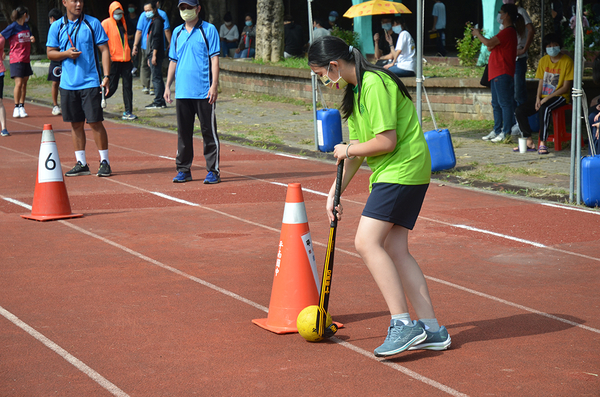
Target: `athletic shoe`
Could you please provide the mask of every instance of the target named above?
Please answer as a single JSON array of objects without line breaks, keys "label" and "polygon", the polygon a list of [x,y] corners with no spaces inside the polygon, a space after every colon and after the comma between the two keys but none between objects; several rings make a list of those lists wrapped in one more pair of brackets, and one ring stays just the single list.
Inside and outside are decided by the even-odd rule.
[{"label": "athletic shoe", "polygon": [[511,135],[514,136],[518,136],[522,137],[523,135],[519,127],[518,123],[515,123],[511,129]]},{"label": "athletic shoe", "polygon": [[138,117],[129,112],[124,112],[122,116],[122,119],[125,120],[134,120]]},{"label": "athletic shoe", "polygon": [[[432,332],[425,330],[427,335],[426,340],[418,344],[413,345],[407,350],[434,350],[438,351],[447,349],[451,343],[451,339],[445,327],[441,326],[437,332]],[[425,325],[420,321],[416,322],[425,329]]]},{"label": "athletic shoe", "polygon": [[109,164],[106,160],[103,160],[100,164],[100,166],[97,175],[99,177],[107,177],[111,176],[111,168]]},{"label": "athletic shoe", "polygon": [[61,108],[58,106],[54,106],[52,111],[52,115],[56,116],[61,114]]},{"label": "athletic shoe", "polygon": [[173,179],[173,183],[184,183],[192,180],[191,172],[178,172],[178,174]]},{"label": "athletic shoe", "polygon": [[133,75],[135,75],[138,69],[136,68],[138,67],[133,67],[131,73]]},{"label": "athletic shoe", "polygon": [[19,108],[19,117],[23,118],[28,117],[28,115],[25,111],[24,107],[22,106],[20,107]]},{"label": "athletic shoe", "polygon": [[150,89],[149,91],[149,95],[155,95],[155,93],[153,89]]},{"label": "athletic shoe", "polygon": [[148,94],[149,93],[149,89],[145,87],[143,87],[142,91],[144,94]]},{"label": "athletic shoe", "polygon": [[90,175],[89,166],[86,164],[84,167],[80,161],[78,161],[76,165],[69,171],[65,174],[65,176],[70,177],[75,176]]},{"label": "athletic shoe", "polygon": [[20,114],[19,108],[21,108],[17,106],[17,107],[14,108],[13,114],[13,118],[17,118],[21,117]]},{"label": "athletic shoe", "polygon": [[0,133],[0,135],[4,137],[5,136],[10,136],[10,133],[5,129],[3,129]]},{"label": "athletic shoe", "polygon": [[391,356],[407,350],[410,346],[421,343],[426,340],[427,334],[424,328],[415,320],[411,325],[406,325],[400,320],[392,319],[388,330],[388,334],[383,344],[374,350],[374,356],[381,357]]},{"label": "athletic shoe", "polygon": [[220,183],[221,180],[219,175],[215,176],[216,175],[212,172],[208,172],[207,176],[206,177],[203,182],[205,184],[213,184]]},{"label": "athletic shoe", "polygon": [[505,134],[503,133],[499,133],[495,138],[491,139],[491,142],[497,143],[501,142],[505,140]]},{"label": "athletic shoe", "polygon": [[482,140],[489,141],[487,140],[492,140],[492,139],[496,138],[497,135],[494,130],[487,135],[483,137],[482,136]]},{"label": "athletic shoe", "polygon": [[152,103],[146,106],[145,105],[145,109],[149,109],[147,110],[154,109],[163,109],[167,107],[166,104],[158,104]]}]

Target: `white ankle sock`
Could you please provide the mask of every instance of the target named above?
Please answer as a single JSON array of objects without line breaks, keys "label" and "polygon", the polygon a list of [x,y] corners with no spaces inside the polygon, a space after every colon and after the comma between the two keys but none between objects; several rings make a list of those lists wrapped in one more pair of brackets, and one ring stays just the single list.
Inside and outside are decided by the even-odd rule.
[{"label": "white ankle sock", "polygon": [[408,325],[412,323],[409,313],[400,313],[402,314],[397,314],[390,316],[395,320],[400,320],[406,325]]},{"label": "white ankle sock", "polygon": [[108,149],[106,150],[99,150],[100,159],[100,163],[101,162],[105,160],[106,160],[109,165],[110,163],[108,157]]},{"label": "white ankle sock", "polygon": [[87,164],[85,150],[80,150],[82,151],[75,151],[76,160],[80,162],[81,162],[82,166],[84,166]]}]

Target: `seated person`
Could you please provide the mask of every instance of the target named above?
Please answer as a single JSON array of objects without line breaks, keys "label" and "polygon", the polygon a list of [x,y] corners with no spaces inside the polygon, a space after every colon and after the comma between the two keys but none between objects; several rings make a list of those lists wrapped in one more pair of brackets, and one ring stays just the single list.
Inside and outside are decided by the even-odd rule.
[{"label": "seated person", "polygon": [[[538,154],[548,154],[546,143],[548,136],[549,123],[552,115],[552,111],[570,102],[570,96],[574,75],[574,62],[568,55],[561,53],[561,40],[555,33],[545,35],[543,39],[543,46],[547,54],[539,60],[535,77],[539,80],[536,98],[516,108],[515,113],[516,119],[520,129],[527,140],[528,151],[535,151],[535,145],[531,137],[532,133],[528,118],[537,112],[538,116],[540,129]],[[519,151],[517,146],[513,151]]]},{"label": "seated person", "polygon": [[313,21],[313,40],[315,40],[318,38],[331,35],[331,32],[323,27],[323,23],[321,19],[317,18],[316,17]]},{"label": "seated person", "polygon": [[242,33],[238,47],[235,52],[234,58],[253,58],[255,54],[256,28],[253,22],[252,14],[246,14],[245,19],[245,26]]},{"label": "seated person", "polygon": [[219,31],[221,50],[221,57],[229,57],[229,50],[237,48],[238,44],[239,36],[239,31],[237,27],[233,22],[231,13],[227,12],[224,17],[224,24],[222,24]]},{"label": "seated person", "polygon": [[295,24],[293,18],[287,14],[284,19],[284,39],[285,37],[284,56],[285,58],[298,57],[302,57],[304,53],[303,49],[304,43],[303,34],[301,26]]},{"label": "seated person", "polygon": [[391,36],[391,43],[394,43],[398,40],[398,34],[394,33],[392,29],[393,25],[392,26],[393,19],[391,16],[385,15],[381,19],[381,24],[382,32],[375,33],[373,37],[374,43],[374,54],[376,61],[377,59],[376,65],[380,66],[384,66],[392,61],[392,57],[390,45],[388,41]]},{"label": "seated person", "polygon": [[[400,77],[408,77],[415,76],[415,44],[413,39],[409,32],[406,29],[406,25],[402,16],[398,16],[394,18],[392,29],[394,33],[399,34],[395,48],[391,49],[393,63],[382,66],[387,69],[388,69]],[[393,44],[390,37],[388,41],[390,48]]]}]

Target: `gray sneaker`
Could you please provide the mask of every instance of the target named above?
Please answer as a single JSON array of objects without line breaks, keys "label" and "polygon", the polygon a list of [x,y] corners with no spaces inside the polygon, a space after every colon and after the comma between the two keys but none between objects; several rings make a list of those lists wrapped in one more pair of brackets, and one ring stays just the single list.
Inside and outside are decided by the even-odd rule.
[{"label": "gray sneaker", "polygon": [[106,160],[103,160],[100,164],[100,166],[97,175],[99,177],[107,177],[111,176],[111,168],[109,164]]},{"label": "gray sneaker", "polygon": [[[445,327],[441,326],[437,332],[432,332],[425,330],[427,336],[425,340],[421,343],[410,346],[408,350],[445,350],[449,347],[451,343],[451,339]],[[424,324],[420,321],[416,322],[425,329]]]},{"label": "gray sneaker", "polygon": [[85,167],[79,160],[76,165],[69,171],[64,175],[68,177],[87,175],[90,175],[89,167],[86,163]]},{"label": "gray sneaker", "polygon": [[426,340],[427,336],[425,329],[416,320],[410,325],[406,325],[400,320],[396,320],[392,319],[388,330],[388,334],[383,344],[374,350],[374,356],[381,357],[391,356],[407,350],[410,346],[421,343]]},{"label": "gray sneaker", "polygon": [[489,134],[483,137],[482,136],[482,140],[488,141],[493,139],[496,138],[497,134],[496,135],[495,131],[491,131]]},{"label": "gray sneaker", "polygon": [[515,123],[511,129],[511,134],[512,136],[516,136],[523,137],[523,135],[519,127],[518,123]]}]

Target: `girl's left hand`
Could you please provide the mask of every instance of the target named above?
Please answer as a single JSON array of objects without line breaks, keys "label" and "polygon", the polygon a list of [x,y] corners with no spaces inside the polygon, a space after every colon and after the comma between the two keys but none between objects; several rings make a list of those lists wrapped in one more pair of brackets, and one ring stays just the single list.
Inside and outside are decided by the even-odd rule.
[{"label": "girl's left hand", "polygon": [[340,160],[346,159],[347,158],[346,153],[346,148],[349,146],[346,144],[339,144],[334,147],[333,156],[337,159],[337,163],[335,164],[339,164]]},{"label": "girl's left hand", "polygon": [[35,43],[36,41],[34,36],[30,36],[30,39],[31,43]]},{"label": "girl's left hand", "polygon": [[[333,196],[328,196],[326,207],[327,212],[329,221],[332,222],[334,221],[333,208]],[[336,207],[337,213],[337,217],[338,221],[342,219],[343,208],[342,207],[341,203]]]}]

